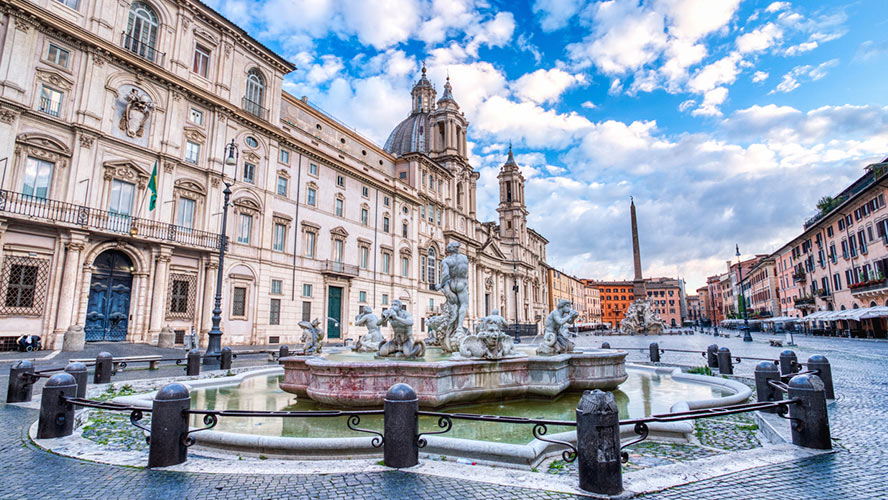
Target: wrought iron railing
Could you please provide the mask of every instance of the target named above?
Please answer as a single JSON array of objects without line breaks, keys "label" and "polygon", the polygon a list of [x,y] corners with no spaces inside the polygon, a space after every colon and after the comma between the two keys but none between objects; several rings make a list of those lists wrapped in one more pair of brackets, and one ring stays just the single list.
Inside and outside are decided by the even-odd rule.
[{"label": "wrought iron railing", "polygon": [[251,114],[264,120],[268,120],[268,110],[259,103],[247,98],[248,97],[243,97],[242,102],[242,106],[244,110]]},{"label": "wrought iron railing", "polygon": [[130,235],[134,237],[173,242],[188,246],[216,249],[220,247],[221,238],[219,234],[174,225],[69,203],[5,190],[0,190],[0,213],[12,214],[37,219],[43,219],[49,222],[71,224],[110,233]]},{"label": "wrought iron railing", "polygon": [[330,260],[325,260],[324,265],[323,272],[348,276],[359,276],[359,267],[356,265],[347,264]]},{"label": "wrought iron railing", "polygon": [[131,52],[148,61],[162,66],[164,61],[165,53],[159,51],[153,46],[141,40],[132,37],[126,32],[121,32],[121,45]]},{"label": "wrought iron railing", "polygon": [[[40,97],[40,101],[38,110],[44,113],[54,117],[59,117],[60,113],[61,103],[57,101],[55,102],[48,98],[44,97]],[[53,106],[58,103],[58,106]]]}]

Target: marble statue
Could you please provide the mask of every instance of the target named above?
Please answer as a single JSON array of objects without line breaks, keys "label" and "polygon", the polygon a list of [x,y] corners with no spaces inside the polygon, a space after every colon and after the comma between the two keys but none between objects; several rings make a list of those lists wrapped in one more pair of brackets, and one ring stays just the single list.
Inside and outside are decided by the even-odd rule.
[{"label": "marble statue", "polygon": [[147,95],[142,95],[134,87],[125,98],[126,103],[119,123],[119,127],[128,137],[137,138],[142,136],[145,126],[148,121],[151,112],[155,105],[149,101]]},{"label": "marble statue", "polygon": [[355,318],[355,325],[366,327],[367,333],[358,339],[354,347],[354,351],[359,352],[377,352],[381,343],[384,341],[379,325],[380,321],[379,317],[374,314],[369,306],[361,306],[360,312]]},{"label": "marble statue", "polygon": [[441,314],[431,317],[426,320],[426,327],[428,331],[428,335],[424,342],[425,342],[427,346],[442,346],[445,340],[445,330],[449,322],[450,315],[449,308],[446,303],[441,305]]},{"label": "marble statue", "polygon": [[499,314],[499,310],[495,309],[492,314],[481,319],[476,333],[463,336],[460,342],[459,351],[460,357],[474,359],[500,359],[514,354],[514,340],[502,331],[507,323],[503,317]]},{"label": "marble statue", "polygon": [[459,253],[460,242],[453,241],[446,246],[446,256],[442,261],[441,281],[435,287],[444,293],[446,300],[448,317],[446,323],[440,328],[443,332],[442,349],[446,352],[458,352],[461,339],[467,333],[463,326],[467,313],[469,297],[467,279],[469,266],[469,262],[466,256]]},{"label": "marble statue", "polygon": [[310,322],[306,321],[302,321],[297,324],[303,329],[301,341],[304,343],[303,354],[307,355],[312,354],[320,354],[322,349],[322,342],[325,336],[324,331],[319,328],[320,320],[317,318]]},{"label": "marble statue", "polygon": [[631,335],[638,334],[660,334],[664,331],[666,324],[656,313],[650,300],[646,299],[637,299],[630,304],[625,313],[625,317],[620,324],[620,329],[622,333]]},{"label": "marble statue", "polygon": [[537,355],[553,355],[566,353],[572,351],[574,347],[574,343],[567,338],[568,330],[569,325],[574,323],[579,314],[576,310],[572,309],[570,301],[561,298],[558,303],[556,309],[551,312],[547,318],[545,325],[545,332],[543,341],[537,350]]},{"label": "marble statue", "polygon": [[414,341],[412,331],[414,321],[411,315],[403,306],[400,300],[394,300],[390,308],[382,311],[382,319],[379,323],[380,327],[391,325],[393,332],[393,339],[381,342],[378,352],[379,357],[397,357],[420,358],[425,355],[425,344],[421,341]]}]

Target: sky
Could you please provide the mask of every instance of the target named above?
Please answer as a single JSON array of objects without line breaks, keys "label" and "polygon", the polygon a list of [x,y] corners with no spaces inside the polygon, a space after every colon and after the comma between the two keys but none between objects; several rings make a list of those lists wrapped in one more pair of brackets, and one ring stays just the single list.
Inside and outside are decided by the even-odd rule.
[{"label": "sky", "polygon": [[888,157],[888,104],[885,99],[888,58],[888,0],[831,1],[679,0],[540,0],[530,1],[416,0],[206,0],[211,5],[299,68],[284,79],[285,90],[310,102],[381,145],[410,109],[409,93],[424,62],[440,94],[449,74],[454,96],[468,120],[470,163],[480,174],[477,199],[480,220],[495,220],[498,192],[496,176],[510,141],[525,177],[530,226],[548,238],[547,263],[584,279],[632,278],[629,202],[634,197],[638,213],[644,276],[683,277],[691,294],[710,275],[723,272],[738,243],[742,256],[772,252],[801,232],[804,220],[816,213],[816,200],[825,195],[834,195],[863,173],[866,166]]}]

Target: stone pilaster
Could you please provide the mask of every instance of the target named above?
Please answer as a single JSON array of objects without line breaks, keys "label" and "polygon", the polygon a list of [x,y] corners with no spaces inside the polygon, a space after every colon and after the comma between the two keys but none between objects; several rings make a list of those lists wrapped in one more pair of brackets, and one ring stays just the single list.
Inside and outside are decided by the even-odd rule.
[{"label": "stone pilaster", "polygon": [[64,333],[72,323],[73,314],[75,307],[75,303],[77,284],[77,275],[80,268],[80,257],[85,245],[82,240],[78,239],[65,243],[66,253],[63,266],[63,277],[61,283],[58,304],[58,312],[56,317],[55,332],[57,334]]},{"label": "stone pilaster", "polygon": [[172,247],[165,246],[161,246],[160,251],[156,258],[156,262],[154,276],[154,283],[152,293],[151,314],[150,319],[149,334],[153,340],[155,334],[159,334],[162,327],[165,314],[166,305],[165,296],[166,298],[169,265],[171,258]]}]

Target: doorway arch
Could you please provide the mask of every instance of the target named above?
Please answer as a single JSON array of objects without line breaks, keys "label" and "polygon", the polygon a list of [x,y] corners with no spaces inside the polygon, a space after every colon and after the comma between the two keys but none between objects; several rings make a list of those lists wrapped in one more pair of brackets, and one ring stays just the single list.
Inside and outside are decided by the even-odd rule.
[{"label": "doorway arch", "polygon": [[86,341],[125,341],[127,335],[133,276],[132,274],[133,266],[132,260],[124,253],[118,250],[106,250],[97,256],[93,263],[94,270],[92,274],[84,329]]}]

